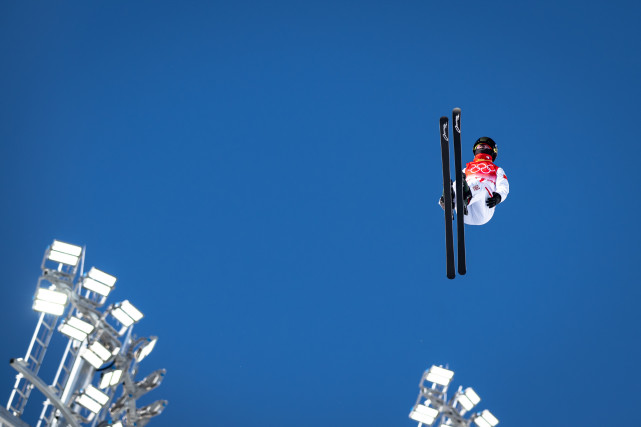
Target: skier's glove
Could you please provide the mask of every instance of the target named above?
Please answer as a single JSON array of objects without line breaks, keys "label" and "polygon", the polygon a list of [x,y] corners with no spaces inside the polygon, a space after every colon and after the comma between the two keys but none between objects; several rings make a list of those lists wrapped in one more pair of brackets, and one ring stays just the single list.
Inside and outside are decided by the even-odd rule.
[{"label": "skier's glove", "polygon": [[486,200],[486,204],[489,208],[493,208],[501,202],[502,198],[500,194],[496,192],[494,192],[492,197],[491,197]]}]

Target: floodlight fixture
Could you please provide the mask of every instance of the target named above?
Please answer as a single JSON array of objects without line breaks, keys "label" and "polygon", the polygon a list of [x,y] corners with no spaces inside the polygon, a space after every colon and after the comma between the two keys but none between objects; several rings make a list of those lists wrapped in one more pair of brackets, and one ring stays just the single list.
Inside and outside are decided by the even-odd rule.
[{"label": "floodlight fixture", "polygon": [[78,263],[79,258],[82,252],[82,247],[77,246],[66,243],[60,241],[54,240],[54,241],[50,248],[47,258],[52,261],[64,264],[75,267]]},{"label": "floodlight fixture", "polygon": [[427,380],[436,384],[444,386],[448,386],[453,377],[454,373],[453,371],[440,367],[433,365],[429,370],[426,378]]},{"label": "floodlight fixture", "polygon": [[85,289],[95,292],[101,295],[106,297],[112,289],[117,279],[113,276],[99,270],[94,267],[92,267],[83,280],[82,285]]},{"label": "floodlight fixture", "polygon": [[58,316],[62,315],[65,309],[67,303],[68,297],[66,293],[44,288],[38,288],[34,299],[33,308],[36,311],[42,312]]},{"label": "floodlight fixture", "polygon": [[156,416],[161,414],[166,406],[168,402],[165,400],[159,400],[137,410],[137,416],[143,419],[148,419]]},{"label": "floodlight fixture", "polygon": [[140,311],[133,306],[128,300],[122,302],[115,305],[114,306],[111,311],[112,316],[116,318],[123,326],[128,327],[142,319],[143,315]]},{"label": "floodlight fixture", "polygon": [[463,393],[458,396],[458,401],[465,410],[468,411],[470,410],[479,403],[481,399],[471,387],[468,387]]},{"label": "floodlight fixture", "polygon": [[98,336],[84,350],[81,356],[95,368],[97,369],[119,352],[120,347],[114,345],[103,341]]},{"label": "floodlight fixture", "polygon": [[85,394],[82,394],[76,398],[76,402],[82,406],[89,410],[93,413],[97,413],[102,409],[101,405],[96,402]]},{"label": "floodlight fixture", "polygon": [[99,388],[103,389],[117,385],[119,383],[123,373],[123,370],[119,369],[109,371],[102,374],[100,382]]},{"label": "floodlight fixture", "polygon": [[76,398],[76,402],[87,409],[95,414],[97,414],[109,400],[109,396],[91,385],[90,385],[85,388],[85,390]]},{"label": "floodlight fixture", "polygon": [[166,373],[166,369],[160,369],[153,372],[142,380],[135,384],[138,391],[137,394],[141,395],[150,391],[158,387],[162,382]]},{"label": "floodlight fixture", "polygon": [[134,351],[134,356],[137,361],[140,362],[151,353],[155,346],[157,341],[157,337],[153,336],[147,339],[144,343]]},{"label": "floodlight fixture", "polygon": [[109,400],[109,396],[91,385],[90,385],[85,389],[85,393],[94,400],[101,404],[102,405],[106,404]]},{"label": "floodlight fixture", "polygon": [[104,361],[97,355],[91,350],[87,348],[81,353],[81,357],[91,364],[95,369],[97,369],[101,367],[104,363]]},{"label": "floodlight fixture", "polygon": [[104,361],[108,360],[111,356],[111,352],[102,344],[98,341],[94,341],[88,348],[98,356]]},{"label": "floodlight fixture", "polygon": [[430,426],[433,424],[436,418],[439,414],[438,410],[422,404],[419,404],[414,407],[409,415],[409,418],[420,423]]},{"label": "floodlight fixture", "polygon": [[60,332],[68,336],[69,337],[82,342],[86,339],[88,335],[94,330],[94,326],[91,324],[82,320],[77,317],[71,317],[63,322],[59,328]]},{"label": "floodlight fixture", "polygon": [[500,421],[492,414],[491,414],[489,410],[485,410],[474,419],[474,423],[479,427],[493,427],[497,425]]}]

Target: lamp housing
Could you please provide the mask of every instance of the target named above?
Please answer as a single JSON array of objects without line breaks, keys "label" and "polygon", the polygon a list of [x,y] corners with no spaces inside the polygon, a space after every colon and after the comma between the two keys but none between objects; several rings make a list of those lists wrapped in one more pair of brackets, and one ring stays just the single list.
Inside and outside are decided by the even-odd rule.
[{"label": "lamp housing", "polygon": [[59,316],[63,314],[68,301],[67,293],[45,288],[38,288],[34,297],[33,310]]},{"label": "lamp housing", "polygon": [[476,417],[474,419],[474,423],[479,427],[493,427],[497,425],[499,421],[490,411],[486,409]]},{"label": "lamp housing", "polygon": [[465,410],[468,411],[470,410],[479,403],[481,399],[471,387],[468,387],[463,393],[458,396],[458,401]]},{"label": "lamp housing", "polygon": [[454,372],[450,370],[434,365],[429,370],[426,376],[427,381],[433,382],[433,383],[447,387],[453,378]]},{"label": "lamp housing", "polygon": [[420,423],[430,426],[433,424],[436,418],[439,414],[438,410],[422,404],[417,404],[412,410],[409,415],[409,418]]},{"label": "lamp housing", "polygon": [[77,266],[79,258],[82,252],[82,247],[77,246],[66,243],[56,240],[55,239],[49,250],[47,255],[47,259],[56,262],[74,267]]},{"label": "lamp housing", "polygon": [[94,267],[92,267],[83,280],[82,285],[86,290],[92,291],[101,295],[105,297],[111,292],[117,279],[113,276],[99,270]]}]

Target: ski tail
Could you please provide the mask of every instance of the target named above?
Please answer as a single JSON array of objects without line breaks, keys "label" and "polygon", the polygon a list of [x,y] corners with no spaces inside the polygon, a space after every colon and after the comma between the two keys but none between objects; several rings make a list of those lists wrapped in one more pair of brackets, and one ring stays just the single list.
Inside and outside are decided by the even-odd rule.
[{"label": "ski tail", "polygon": [[452,208],[452,201],[449,154],[449,122],[446,116],[440,118],[440,134],[443,177],[443,195],[445,207],[446,256],[447,278],[454,279],[456,274],[455,270],[453,240],[453,228],[452,219],[453,215]]},{"label": "ski tail", "polygon": [[455,162],[456,196],[457,216],[457,250],[458,272],[461,276],[466,274],[465,232],[464,231],[464,217],[465,205],[464,205],[462,161],[461,156],[461,108],[454,108],[452,112],[453,130],[453,139]]}]

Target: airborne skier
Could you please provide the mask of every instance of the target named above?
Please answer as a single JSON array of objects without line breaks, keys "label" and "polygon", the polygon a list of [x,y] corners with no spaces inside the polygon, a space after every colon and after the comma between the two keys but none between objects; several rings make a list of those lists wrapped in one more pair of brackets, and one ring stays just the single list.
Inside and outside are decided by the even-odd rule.
[{"label": "airborne skier", "polygon": [[[491,219],[497,205],[506,199],[509,192],[509,185],[506,174],[502,168],[494,164],[498,151],[496,143],[490,137],[481,137],[473,145],[474,160],[468,163],[463,171],[465,179],[463,183],[464,213],[464,223],[470,225],[483,225]],[[452,204],[455,209],[455,193],[454,186],[452,186]],[[445,207],[443,196],[438,202],[444,210]]]}]

